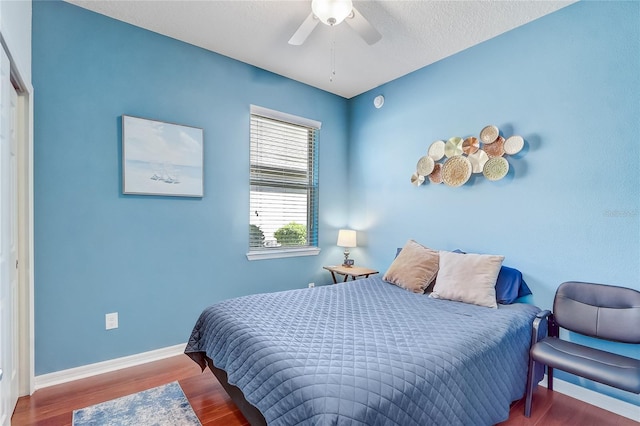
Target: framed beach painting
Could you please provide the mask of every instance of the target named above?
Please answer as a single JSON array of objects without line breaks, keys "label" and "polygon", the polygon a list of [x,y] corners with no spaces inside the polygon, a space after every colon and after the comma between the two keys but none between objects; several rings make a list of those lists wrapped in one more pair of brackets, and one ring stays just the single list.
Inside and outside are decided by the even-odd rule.
[{"label": "framed beach painting", "polygon": [[129,194],[193,197],[203,197],[203,130],[199,128],[122,115],[123,143],[123,194]]}]

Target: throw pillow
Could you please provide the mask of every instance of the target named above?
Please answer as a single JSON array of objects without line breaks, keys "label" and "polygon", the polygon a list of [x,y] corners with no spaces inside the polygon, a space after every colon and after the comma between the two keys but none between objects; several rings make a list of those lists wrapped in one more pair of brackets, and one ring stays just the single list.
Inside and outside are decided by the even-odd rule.
[{"label": "throw pillow", "polygon": [[412,240],[409,240],[402,249],[388,269],[383,277],[384,280],[407,290],[417,293],[423,293],[425,289],[438,272],[439,260],[439,252],[423,246]]},{"label": "throw pillow", "polygon": [[463,254],[444,251],[440,251],[440,267],[431,297],[457,301],[493,308],[497,308],[495,287],[498,274],[505,256],[474,254]]}]

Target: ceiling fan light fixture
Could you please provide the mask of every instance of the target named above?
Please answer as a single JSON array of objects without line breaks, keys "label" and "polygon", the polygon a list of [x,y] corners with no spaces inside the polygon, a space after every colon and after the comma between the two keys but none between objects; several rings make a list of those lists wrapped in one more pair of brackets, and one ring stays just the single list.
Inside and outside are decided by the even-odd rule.
[{"label": "ceiling fan light fixture", "polygon": [[351,14],[353,7],[352,0],[312,0],[312,10],[314,15],[323,23],[330,26],[336,25],[340,23]]}]

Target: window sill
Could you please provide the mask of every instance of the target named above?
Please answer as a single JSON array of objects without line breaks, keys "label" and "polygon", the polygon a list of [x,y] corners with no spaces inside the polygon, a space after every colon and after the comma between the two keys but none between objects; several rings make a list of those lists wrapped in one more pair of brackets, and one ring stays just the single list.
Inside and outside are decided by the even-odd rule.
[{"label": "window sill", "polygon": [[320,248],[316,247],[304,247],[306,248],[294,249],[276,249],[264,250],[246,253],[248,261],[282,258],[294,257],[307,256],[314,256],[320,254]]}]

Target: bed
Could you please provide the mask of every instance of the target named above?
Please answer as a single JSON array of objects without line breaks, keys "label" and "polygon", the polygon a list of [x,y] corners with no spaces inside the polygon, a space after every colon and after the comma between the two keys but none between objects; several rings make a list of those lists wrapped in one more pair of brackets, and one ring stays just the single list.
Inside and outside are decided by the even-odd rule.
[{"label": "bed", "polygon": [[532,305],[517,303],[490,308],[417,294],[386,282],[378,275],[370,278],[329,286],[239,297],[214,304],[203,311],[194,327],[185,352],[203,368],[210,367],[229,392],[241,401],[239,406],[252,424],[287,425],[491,425],[508,419],[511,403],[524,395],[526,382],[532,322],[539,309]]}]

